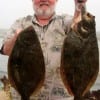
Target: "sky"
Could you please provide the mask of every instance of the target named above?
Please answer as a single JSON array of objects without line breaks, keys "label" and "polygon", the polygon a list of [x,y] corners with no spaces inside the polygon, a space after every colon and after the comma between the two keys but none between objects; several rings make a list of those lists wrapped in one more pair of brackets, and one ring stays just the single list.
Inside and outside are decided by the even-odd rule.
[{"label": "sky", "polygon": [[[14,22],[16,19],[29,15],[33,15],[34,13],[32,5],[32,0],[0,0],[0,28],[5,28],[3,29],[8,28],[6,29],[10,28],[10,27]],[[87,0],[86,7],[87,5],[87,11],[94,15],[95,16],[96,24],[96,30],[99,31],[100,31],[100,10],[99,12],[100,6],[100,0]],[[59,14],[68,14],[73,15],[74,13],[74,0],[58,0],[56,8],[56,13]]]}]

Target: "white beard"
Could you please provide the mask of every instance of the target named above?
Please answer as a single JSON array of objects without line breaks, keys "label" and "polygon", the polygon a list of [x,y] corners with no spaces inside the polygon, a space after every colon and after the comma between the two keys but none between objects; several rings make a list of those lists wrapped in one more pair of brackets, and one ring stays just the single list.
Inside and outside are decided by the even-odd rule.
[{"label": "white beard", "polygon": [[40,8],[38,8],[35,6],[33,7],[36,15],[39,16],[44,16],[42,17],[47,18],[51,16],[51,14],[52,16],[55,11],[55,6],[52,6],[47,9],[49,10],[43,10]]}]

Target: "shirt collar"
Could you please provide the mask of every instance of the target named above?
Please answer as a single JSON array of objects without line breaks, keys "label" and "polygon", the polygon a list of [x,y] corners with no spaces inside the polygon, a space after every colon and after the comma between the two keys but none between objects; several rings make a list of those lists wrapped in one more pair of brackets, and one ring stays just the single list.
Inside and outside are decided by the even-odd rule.
[{"label": "shirt collar", "polygon": [[[37,20],[36,15],[34,13],[32,20],[32,22],[41,26]],[[55,12],[49,21],[48,24],[54,19],[55,19],[57,15],[56,16]]]}]

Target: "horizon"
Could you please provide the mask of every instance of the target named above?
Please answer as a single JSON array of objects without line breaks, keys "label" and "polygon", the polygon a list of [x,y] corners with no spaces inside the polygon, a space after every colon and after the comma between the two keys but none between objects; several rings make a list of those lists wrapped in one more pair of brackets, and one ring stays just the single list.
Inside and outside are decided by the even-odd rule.
[{"label": "horizon", "polygon": [[[33,9],[32,2],[31,0],[10,0],[10,2],[7,0],[0,0],[0,13],[2,16],[0,18],[0,27],[6,29],[7,29],[13,24],[16,19],[29,15],[33,15],[34,13]],[[62,13],[72,15],[74,14],[74,8],[75,10],[74,5],[75,7],[74,3],[74,0],[69,0],[67,3],[67,0],[58,0],[56,7],[56,13],[59,14],[64,14]],[[99,3],[100,5],[100,0],[94,1],[96,0],[87,0],[86,7],[87,7],[87,11],[93,14],[94,16],[95,14],[96,26],[97,31],[100,31],[100,15],[99,11],[100,7]]]}]

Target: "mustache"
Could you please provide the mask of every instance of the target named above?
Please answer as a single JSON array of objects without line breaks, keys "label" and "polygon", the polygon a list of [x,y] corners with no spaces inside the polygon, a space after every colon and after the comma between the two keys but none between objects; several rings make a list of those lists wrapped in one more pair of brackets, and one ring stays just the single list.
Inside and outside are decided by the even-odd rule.
[{"label": "mustache", "polygon": [[38,5],[43,6],[44,5],[49,6],[49,3],[47,2],[42,2],[44,1],[40,2],[40,4]]}]

